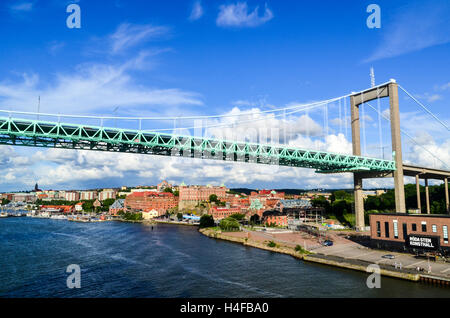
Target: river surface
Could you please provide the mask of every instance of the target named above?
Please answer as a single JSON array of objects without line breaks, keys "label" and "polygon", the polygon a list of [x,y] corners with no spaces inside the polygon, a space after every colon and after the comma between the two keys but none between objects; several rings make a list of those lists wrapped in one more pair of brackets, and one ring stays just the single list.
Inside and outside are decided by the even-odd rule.
[{"label": "river surface", "polygon": [[[159,224],[152,227],[148,225],[115,222],[79,223],[62,220],[39,219],[26,217],[0,218],[0,297],[450,297],[450,289],[381,277],[381,289],[370,289],[366,287],[367,274],[354,271],[307,263],[289,256],[244,246],[230,242],[215,240],[201,235],[194,227]],[[81,269],[81,288],[67,288],[66,281],[69,274],[66,270],[69,264],[78,264]]]}]

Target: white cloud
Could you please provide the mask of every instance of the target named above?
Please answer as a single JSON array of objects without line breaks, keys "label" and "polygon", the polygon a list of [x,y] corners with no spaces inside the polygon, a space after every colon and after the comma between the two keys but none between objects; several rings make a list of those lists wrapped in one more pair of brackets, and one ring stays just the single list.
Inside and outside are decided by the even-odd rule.
[{"label": "white cloud", "polygon": [[264,12],[261,17],[258,12],[259,8],[258,6],[252,11],[250,13],[246,2],[239,2],[235,4],[224,5],[220,5],[219,12],[216,22],[217,25],[223,27],[255,27],[265,23],[269,21],[273,18],[273,14],[271,10],[265,4]]},{"label": "white cloud", "polygon": [[444,99],[443,98],[441,95],[437,94],[431,94],[427,92],[426,93],[419,95],[421,94],[416,94],[415,97],[419,99],[423,99],[430,103],[440,100]]},{"label": "white cloud", "polygon": [[52,41],[48,46],[48,50],[51,55],[56,55],[56,53],[60,51],[65,45],[65,43],[63,42],[56,41]]},{"label": "white cloud", "polygon": [[203,8],[200,1],[196,1],[194,4],[190,14],[189,19],[190,21],[194,21],[200,19],[203,15],[204,13]]},{"label": "white cloud", "polygon": [[147,106],[147,110],[153,106],[202,105],[199,94],[174,88],[168,88],[164,89],[145,87],[134,82],[128,72],[141,68],[145,58],[141,55],[136,58],[117,65],[99,64],[87,64],[78,66],[76,71],[72,73],[58,73],[53,83],[42,83],[36,74],[23,74],[22,81],[14,82],[10,80],[0,82],[0,108],[27,111],[36,111],[37,95],[41,97],[41,112],[60,113],[74,113],[78,114],[89,113],[100,110],[109,109],[109,113],[113,107],[118,106],[122,109]]},{"label": "white cloud", "polygon": [[440,86],[441,91],[442,90],[446,90],[450,88],[450,82],[449,82],[445,84]]},{"label": "white cloud", "polygon": [[323,133],[322,127],[310,117],[305,114],[297,117],[287,116],[282,116],[276,117],[274,113],[261,113],[259,108],[254,108],[244,111],[235,106],[232,110],[223,115],[233,115],[233,117],[225,117],[213,120],[209,120],[205,126],[212,127],[207,129],[207,135],[228,140],[235,140],[265,143],[284,143],[294,138],[300,134],[307,134],[310,136],[318,136]]},{"label": "white cloud", "polygon": [[420,4],[416,7],[413,3],[409,8],[402,7],[400,12],[393,13],[393,21],[380,29],[383,33],[381,42],[375,50],[364,62],[368,62],[398,56],[430,47],[450,42],[450,25],[447,18],[450,14],[450,8],[447,4],[431,2],[433,3]]},{"label": "white cloud", "polygon": [[168,34],[169,29],[163,26],[143,25],[135,25],[127,23],[122,23],[117,29],[110,37],[111,47],[111,53],[116,54],[124,51],[128,49],[146,41],[157,39]]},{"label": "white cloud", "polygon": [[33,3],[31,2],[21,2],[23,3],[18,3],[10,6],[10,9],[13,11],[20,12],[24,12],[31,11],[33,8]]},{"label": "white cloud", "polygon": [[449,170],[450,168],[450,137],[438,143],[431,135],[425,132],[418,132],[414,139],[415,143],[407,140],[407,146],[409,146],[409,150],[407,150],[407,155],[404,160],[411,164],[427,167]]},{"label": "white cloud", "polygon": [[[167,106],[174,107],[190,105],[202,105],[201,96],[194,92],[185,91],[177,88],[165,88],[149,87],[135,81],[133,75],[138,71],[151,71],[156,65],[154,57],[168,49],[146,49],[134,54],[128,54],[132,57],[114,56],[114,62],[88,62],[74,66],[72,70],[57,73],[49,80],[41,81],[39,74],[22,73],[21,78],[0,78],[0,109],[28,111],[36,111],[37,100],[39,95],[41,103],[40,111],[51,113],[74,113],[78,114],[111,112],[113,108],[119,106],[122,111],[141,111],[144,107],[147,113],[152,110],[157,113],[163,110],[170,111]],[[120,52],[160,35],[166,32],[166,28],[157,26],[121,24],[110,38],[113,52]],[[54,52],[61,47],[64,43],[55,42],[50,45],[50,51]]]}]

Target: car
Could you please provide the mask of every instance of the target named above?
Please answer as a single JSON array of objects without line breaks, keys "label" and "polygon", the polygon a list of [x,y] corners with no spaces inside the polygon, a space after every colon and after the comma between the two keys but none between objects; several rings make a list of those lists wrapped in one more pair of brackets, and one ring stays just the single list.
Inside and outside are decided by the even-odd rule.
[{"label": "car", "polygon": [[385,254],[387,255],[383,255],[382,258],[391,259],[395,259],[395,256],[391,254]]},{"label": "car", "polygon": [[324,246],[332,246],[333,245],[333,241],[329,240],[325,240],[322,244]]}]

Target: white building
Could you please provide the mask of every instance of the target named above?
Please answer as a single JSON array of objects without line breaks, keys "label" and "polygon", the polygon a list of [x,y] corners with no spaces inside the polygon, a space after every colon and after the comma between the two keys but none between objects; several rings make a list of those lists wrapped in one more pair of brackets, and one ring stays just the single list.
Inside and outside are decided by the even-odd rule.
[{"label": "white building", "polygon": [[80,197],[79,193],[75,191],[67,191],[69,192],[65,192],[65,200],[68,201],[78,201]]},{"label": "white building", "polygon": [[115,199],[116,197],[116,191],[112,189],[105,189],[99,193],[99,197],[98,197],[100,201],[103,201],[107,199]]},{"label": "white building", "polygon": [[97,199],[97,191],[81,191],[80,194],[80,199],[83,200],[93,200]]},{"label": "white building", "polygon": [[149,220],[159,216],[158,210],[157,212],[154,208],[153,210],[144,212],[142,212],[142,216],[144,220]]}]

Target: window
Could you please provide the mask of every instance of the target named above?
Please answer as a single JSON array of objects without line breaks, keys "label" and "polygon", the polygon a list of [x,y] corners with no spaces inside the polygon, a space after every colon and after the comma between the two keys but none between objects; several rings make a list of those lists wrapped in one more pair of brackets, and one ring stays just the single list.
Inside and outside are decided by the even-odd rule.
[{"label": "window", "polygon": [[377,221],[376,224],[377,237],[381,237],[381,228],[380,221]]},{"label": "window", "polygon": [[412,225],[412,231],[417,231],[417,226],[414,222]]},{"label": "window", "polygon": [[421,222],[422,232],[426,232],[427,231],[426,222]]},{"label": "window", "polygon": [[389,238],[389,222],[385,222],[385,237],[388,238]]},{"label": "window", "polygon": [[437,227],[434,223],[432,226],[432,232],[435,233],[437,232]]},{"label": "window", "polygon": [[408,233],[407,235],[407,223],[403,223],[402,225],[403,227],[402,231],[403,229],[403,239],[406,241]]},{"label": "window", "polygon": [[448,229],[446,225],[444,225],[443,228],[443,233],[444,243],[448,243]]},{"label": "window", "polygon": [[397,220],[395,220],[393,221],[394,233],[394,238],[396,238],[397,240],[398,236],[398,224]]}]

